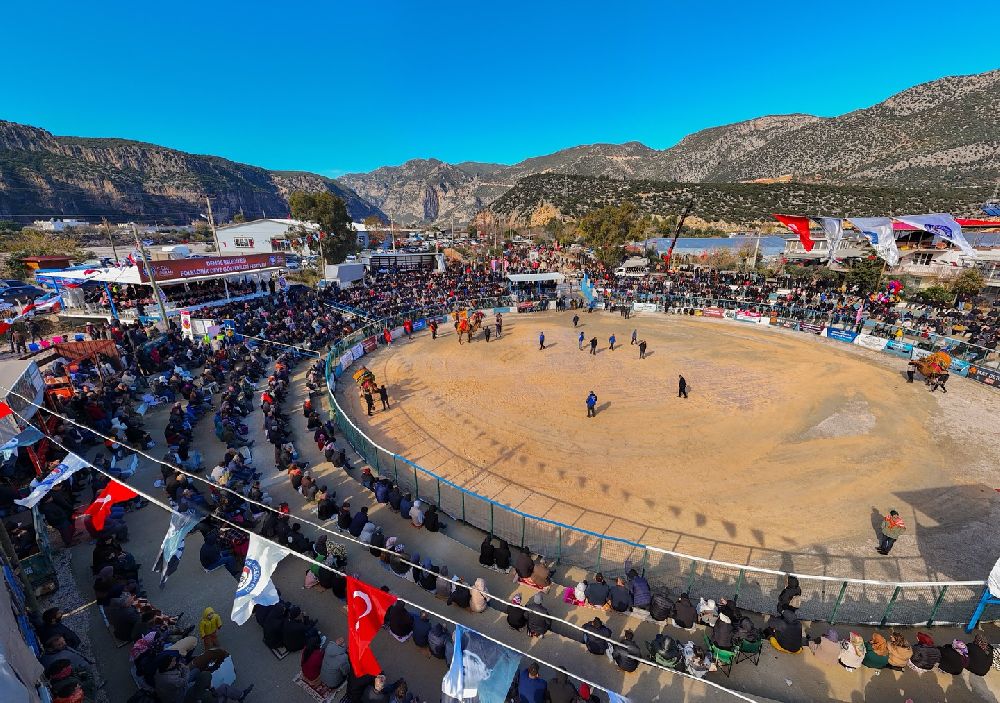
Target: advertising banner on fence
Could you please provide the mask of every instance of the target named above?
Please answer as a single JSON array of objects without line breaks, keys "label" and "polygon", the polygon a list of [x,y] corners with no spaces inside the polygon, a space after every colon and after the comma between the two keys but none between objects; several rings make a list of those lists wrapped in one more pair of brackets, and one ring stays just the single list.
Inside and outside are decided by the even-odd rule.
[{"label": "advertising banner on fence", "polygon": [[968,371],[968,377],[985,384],[997,387],[1000,387],[1000,370],[996,369],[973,365],[970,365]]},{"label": "advertising banner on fence", "polygon": [[735,319],[738,321],[755,323],[759,323],[761,316],[759,312],[747,310],[737,310],[735,314]]},{"label": "advertising banner on fence", "polygon": [[354,360],[351,350],[347,350],[340,358],[339,364],[345,370],[350,367]]},{"label": "advertising banner on fence", "polygon": [[[285,266],[285,254],[249,254],[240,256],[218,256],[156,261],[150,263],[158,280],[165,280],[239,273],[269,268]],[[138,265],[141,282],[149,282],[148,273],[141,262]]]},{"label": "advertising banner on fence", "polygon": [[798,321],[792,319],[786,318],[772,318],[771,324],[785,328],[794,330],[798,329],[799,325]]},{"label": "advertising banner on fence", "polygon": [[401,326],[394,328],[391,332],[391,340],[395,340],[404,335],[404,328]]},{"label": "advertising banner on fence", "polygon": [[885,351],[901,358],[910,359],[912,355],[913,345],[909,343],[892,340],[888,340],[885,347]]},{"label": "advertising banner on fence", "polygon": [[517,310],[519,313],[524,312],[530,312],[534,311],[536,303],[535,301],[526,301],[517,303]]},{"label": "advertising banner on fence", "polygon": [[656,304],[652,303],[633,303],[633,310],[639,312],[656,312],[657,308]]},{"label": "advertising banner on fence", "polygon": [[911,358],[915,360],[921,359],[929,356],[932,352],[928,350],[922,349],[918,347],[912,347]]},{"label": "advertising banner on fence", "polygon": [[420,318],[413,323],[413,330],[418,331],[423,330],[427,328],[427,318]]},{"label": "advertising banner on fence", "polygon": [[799,330],[805,332],[812,333],[817,335],[822,333],[824,329],[824,325],[820,324],[813,323],[807,322],[799,322]]},{"label": "advertising banner on fence", "polygon": [[363,348],[366,353],[370,353],[376,349],[378,345],[378,340],[377,336],[373,335],[372,336],[365,338],[362,343]]},{"label": "advertising banner on fence", "polygon": [[962,376],[967,376],[970,368],[970,363],[967,361],[953,357],[951,365],[949,369],[950,373]]},{"label": "advertising banner on fence", "polygon": [[846,343],[853,343],[858,334],[850,330],[845,330],[833,328],[827,328],[827,337]]},{"label": "advertising banner on fence", "polygon": [[351,348],[352,356],[354,360],[360,359],[365,353],[364,347],[362,343],[358,343]]},{"label": "advertising banner on fence", "polygon": [[881,351],[885,349],[888,341],[884,338],[868,334],[863,333],[857,335],[853,343],[860,346],[877,351]]}]

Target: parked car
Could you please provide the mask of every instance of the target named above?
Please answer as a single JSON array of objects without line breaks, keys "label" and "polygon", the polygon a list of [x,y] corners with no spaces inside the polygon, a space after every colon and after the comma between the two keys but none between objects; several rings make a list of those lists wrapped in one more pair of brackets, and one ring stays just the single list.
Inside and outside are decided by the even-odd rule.
[{"label": "parked car", "polygon": [[46,294],[45,290],[24,282],[12,279],[10,280],[0,280],[0,301],[8,303],[28,303]]}]

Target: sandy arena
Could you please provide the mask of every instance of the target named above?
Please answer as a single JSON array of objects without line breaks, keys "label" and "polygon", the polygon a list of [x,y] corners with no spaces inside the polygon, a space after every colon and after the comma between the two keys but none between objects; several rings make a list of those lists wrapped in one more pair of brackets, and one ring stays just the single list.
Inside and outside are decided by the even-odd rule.
[{"label": "sandy arena", "polygon": [[[930,394],[922,383],[905,384],[905,361],[804,334],[719,320],[643,314],[629,320],[607,313],[581,314],[581,329],[573,330],[571,311],[538,315],[506,315],[503,339],[461,345],[448,325],[435,341],[426,333],[365,358],[379,382],[388,384],[392,408],[367,419],[352,383],[342,382],[337,393],[351,415],[376,441],[440,475],[519,510],[596,531],[701,556],[803,572],[877,579],[983,579],[995,559],[998,517],[995,467],[1000,456],[996,419],[1000,417],[1000,392],[965,379],[953,377],[948,394]],[[875,527],[880,513],[897,508],[909,529],[888,558],[875,553]],[[628,342],[634,327],[650,346],[644,361]],[[579,331],[599,341],[597,356],[578,350]],[[586,418],[585,398],[591,389],[598,394],[597,418]],[[690,398],[677,398],[678,373],[688,379]],[[537,336],[544,329],[547,349],[539,351]],[[612,331],[619,340],[613,353],[607,346]]]}]

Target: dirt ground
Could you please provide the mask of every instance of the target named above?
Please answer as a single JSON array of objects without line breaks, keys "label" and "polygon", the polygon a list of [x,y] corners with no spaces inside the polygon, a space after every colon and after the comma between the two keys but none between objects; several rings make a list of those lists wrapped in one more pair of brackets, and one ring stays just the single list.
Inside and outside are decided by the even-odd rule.
[{"label": "dirt ground", "polygon": [[[905,384],[904,361],[826,339],[729,321],[646,314],[627,320],[609,313],[581,314],[580,329],[573,329],[571,312],[526,316],[506,315],[503,339],[460,345],[450,329],[435,341],[426,335],[400,341],[366,360],[380,382],[387,382],[393,406],[367,421],[373,438],[429,470],[522,511],[593,530],[699,556],[807,572],[875,579],[983,579],[995,560],[998,510],[996,466],[1000,448],[994,423],[1000,409],[1000,393],[956,376],[947,395],[929,393],[923,384]],[[888,559],[875,553],[875,524],[892,507],[902,514],[909,528]],[[353,387],[342,383],[340,393],[354,417],[366,420]],[[578,349],[578,332],[599,341],[596,357]],[[645,360],[629,342],[633,328],[650,344]],[[586,418],[585,397],[593,389],[599,398],[596,418]],[[678,373],[689,381],[689,399],[677,398]],[[539,351],[538,332],[545,331],[547,348]],[[610,333],[618,335],[615,351],[607,349]]]}]

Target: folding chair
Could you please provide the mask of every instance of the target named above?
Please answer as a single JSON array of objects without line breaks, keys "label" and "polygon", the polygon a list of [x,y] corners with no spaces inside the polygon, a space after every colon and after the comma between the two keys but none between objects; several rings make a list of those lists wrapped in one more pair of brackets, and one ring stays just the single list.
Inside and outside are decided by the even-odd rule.
[{"label": "folding chair", "polygon": [[704,635],[706,647],[711,653],[718,669],[726,674],[727,678],[731,676],[731,672],[737,656],[738,651],[722,649],[712,643],[707,632]]},{"label": "folding chair", "polygon": [[735,663],[737,664],[744,661],[749,661],[758,667],[761,656],[763,639],[758,637],[757,641],[751,641],[746,639],[740,640]]}]

